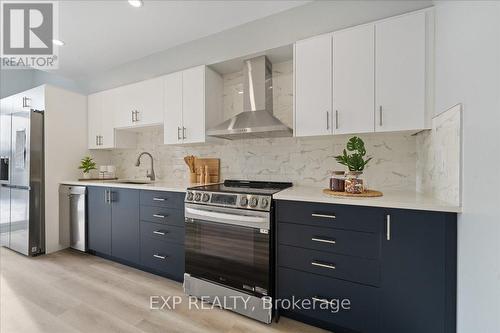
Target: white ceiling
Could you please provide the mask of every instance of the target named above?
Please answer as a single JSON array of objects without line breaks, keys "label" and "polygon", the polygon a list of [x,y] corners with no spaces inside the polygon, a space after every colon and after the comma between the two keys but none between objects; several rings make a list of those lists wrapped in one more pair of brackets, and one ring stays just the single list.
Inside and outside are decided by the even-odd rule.
[{"label": "white ceiling", "polygon": [[67,44],[60,48],[58,74],[71,78],[75,78],[100,73],[114,67],[187,42],[194,40],[307,3],[309,1],[162,1],[144,0],[144,6],[140,8],[131,7],[126,0],[96,1],[65,0],[60,2],[59,13],[59,38]]}]

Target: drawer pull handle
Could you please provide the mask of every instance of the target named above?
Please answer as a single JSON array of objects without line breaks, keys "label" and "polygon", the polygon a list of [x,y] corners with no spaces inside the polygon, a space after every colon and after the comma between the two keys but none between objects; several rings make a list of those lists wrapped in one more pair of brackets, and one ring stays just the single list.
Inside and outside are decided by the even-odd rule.
[{"label": "drawer pull handle", "polygon": [[321,214],[311,213],[312,217],[318,217],[325,218],[336,219],[336,216],[334,215]]},{"label": "drawer pull handle", "polygon": [[314,237],[310,240],[317,242],[333,244],[336,244],[336,241],[334,240],[319,238]]},{"label": "drawer pull handle", "polygon": [[328,304],[332,304],[332,301],[331,301],[327,299],[321,298],[314,296],[311,298],[314,302],[315,301]]},{"label": "drawer pull handle", "polygon": [[316,266],[326,268],[334,270],[336,269],[336,266],[331,264],[323,263],[321,263],[313,261],[313,262],[310,263],[314,266]]},{"label": "drawer pull handle", "polygon": [[166,258],[166,256],[163,256],[158,254],[154,254],[153,257],[158,259],[165,260]]},{"label": "drawer pull handle", "polygon": [[388,214],[386,217],[386,238],[389,242],[391,239],[391,215]]},{"label": "drawer pull handle", "polygon": [[155,234],[160,235],[164,236],[168,232],[160,230],[156,230],[152,232]]},{"label": "drawer pull handle", "polygon": [[153,197],[153,201],[164,201],[167,199],[163,198]]},{"label": "drawer pull handle", "polygon": [[153,214],[153,217],[160,218],[164,219],[165,217],[165,215],[155,214]]}]

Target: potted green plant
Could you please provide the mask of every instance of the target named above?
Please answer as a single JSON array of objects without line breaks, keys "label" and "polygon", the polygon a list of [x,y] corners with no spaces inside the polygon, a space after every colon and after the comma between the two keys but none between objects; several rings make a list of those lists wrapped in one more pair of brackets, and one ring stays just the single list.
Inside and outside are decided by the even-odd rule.
[{"label": "potted green plant", "polygon": [[373,157],[364,158],[366,154],[365,144],[361,138],[354,136],[349,139],[344,150],[342,155],[335,156],[336,161],[341,164],[347,166],[349,172],[345,184],[345,191],[351,193],[361,193],[365,190],[362,179],[360,177],[365,167]]},{"label": "potted green plant", "polygon": [[92,170],[96,170],[96,164],[92,157],[88,156],[87,156],[82,159],[79,167],[77,167],[83,171],[83,178],[87,179],[90,178],[90,171]]}]

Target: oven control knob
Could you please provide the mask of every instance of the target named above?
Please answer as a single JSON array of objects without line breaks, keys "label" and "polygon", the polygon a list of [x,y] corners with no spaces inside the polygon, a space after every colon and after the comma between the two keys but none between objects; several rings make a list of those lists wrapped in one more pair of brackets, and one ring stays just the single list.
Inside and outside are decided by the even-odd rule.
[{"label": "oven control knob", "polygon": [[196,201],[200,201],[201,197],[201,193],[196,193],[194,199]]},{"label": "oven control knob", "polygon": [[210,198],[210,195],[206,193],[205,192],[202,196],[202,201],[204,202],[208,202]]},{"label": "oven control knob", "polygon": [[250,200],[250,207],[257,207],[258,203],[258,198],[254,197],[253,196]]},{"label": "oven control knob", "polygon": [[193,199],[193,195],[194,197],[193,192],[188,192],[187,196],[187,200],[190,201],[194,200]]},{"label": "oven control knob", "polygon": [[248,201],[247,197],[242,197],[240,200],[240,205],[242,206],[246,206],[248,205]]},{"label": "oven control knob", "polygon": [[266,208],[268,206],[269,202],[269,200],[265,198],[262,198],[261,200],[260,207],[262,208]]}]

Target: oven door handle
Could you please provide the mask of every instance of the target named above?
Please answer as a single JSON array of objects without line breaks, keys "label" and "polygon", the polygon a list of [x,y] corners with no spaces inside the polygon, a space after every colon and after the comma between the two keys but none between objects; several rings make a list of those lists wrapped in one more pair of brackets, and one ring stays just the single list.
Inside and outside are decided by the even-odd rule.
[{"label": "oven door handle", "polygon": [[185,210],[185,214],[186,218],[189,218],[204,221],[236,225],[244,226],[253,228],[264,229],[269,229],[269,217],[263,216],[254,216],[239,214],[231,214],[219,212],[208,210],[186,207]]}]

